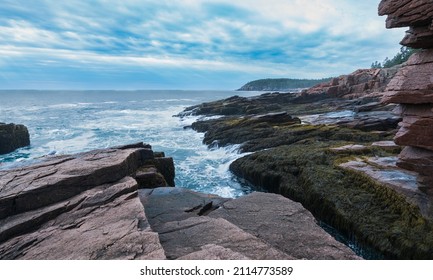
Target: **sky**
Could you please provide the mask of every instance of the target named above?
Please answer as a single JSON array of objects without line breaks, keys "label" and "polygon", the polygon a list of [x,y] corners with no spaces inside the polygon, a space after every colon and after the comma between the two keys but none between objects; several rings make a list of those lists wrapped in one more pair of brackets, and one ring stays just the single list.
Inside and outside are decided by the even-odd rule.
[{"label": "sky", "polygon": [[368,68],[373,61],[383,61],[385,57],[393,57],[400,49],[399,41],[404,37],[404,29],[386,30],[385,18],[377,15],[378,0],[170,0],[72,0],[68,1],[50,0],[0,0],[0,89],[118,89],[134,90],[141,89],[205,89],[228,90],[235,89],[252,80],[264,78],[324,78],[350,73],[359,68]]}]

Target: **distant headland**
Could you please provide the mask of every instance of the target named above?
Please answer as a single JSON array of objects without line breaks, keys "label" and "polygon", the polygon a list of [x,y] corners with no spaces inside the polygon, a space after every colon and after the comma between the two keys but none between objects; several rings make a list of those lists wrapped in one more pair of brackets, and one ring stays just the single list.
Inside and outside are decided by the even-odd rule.
[{"label": "distant headland", "polygon": [[251,81],[242,86],[238,91],[287,91],[295,89],[299,89],[308,88],[316,85],[322,83],[330,81],[333,78],[329,78],[317,79],[292,79],[288,78],[270,79],[271,78],[266,79],[262,79]]}]

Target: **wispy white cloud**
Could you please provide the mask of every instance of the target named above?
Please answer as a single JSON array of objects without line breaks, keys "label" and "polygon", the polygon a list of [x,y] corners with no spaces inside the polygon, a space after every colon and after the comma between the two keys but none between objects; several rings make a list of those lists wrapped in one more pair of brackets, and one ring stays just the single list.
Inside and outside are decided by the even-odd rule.
[{"label": "wispy white cloud", "polygon": [[[128,67],[136,73],[159,70],[157,77],[175,77],[180,71],[189,72],[196,76],[223,79],[229,84],[246,82],[245,77],[257,78],[264,77],[325,77],[346,73],[361,67],[367,67],[373,61],[392,55],[399,49],[398,42],[403,35],[403,30],[384,30],[384,19],[376,16],[378,1],[372,0],[357,1],[353,0],[312,0],[308,1],[294,0],[190,0],[184,1],[150,0],[141,1],[135,0],[113,1],[109,0],[81,1],[60,1],[42,0],[29,2],[22,0],[4,0],[0,9],[0,70],[13,79],[13,73],[19,69],[21,75],[27,69],[37,69],[49,76],[63,67],[73,69],[77,79],[85,74],[90,80],[92,73],[96,76],[106,69],[128,71]],[[143,77],[137,75],[137,81]]]}]

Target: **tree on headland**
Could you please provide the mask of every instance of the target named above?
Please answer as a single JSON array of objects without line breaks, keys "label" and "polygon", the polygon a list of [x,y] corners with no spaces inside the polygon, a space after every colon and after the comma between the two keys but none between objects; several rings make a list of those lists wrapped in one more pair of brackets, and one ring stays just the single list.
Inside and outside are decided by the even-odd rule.
[{"label": "tree on headland", "polygon": [[376,61],[372,63],[371,68],[389,68],[393,66],[401,64],[407,61],[412,54],[418,51],[418,50],[408,47],[404,47],[404,46],[400,48],[400,52],[399,52],[391,59],[390,60],[387,56],[385,59],[382,64],[381,62]]}]

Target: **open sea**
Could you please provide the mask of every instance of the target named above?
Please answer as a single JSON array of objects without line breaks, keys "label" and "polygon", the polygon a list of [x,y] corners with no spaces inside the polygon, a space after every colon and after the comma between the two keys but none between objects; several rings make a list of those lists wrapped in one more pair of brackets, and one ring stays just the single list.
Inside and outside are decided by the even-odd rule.
[{"label": "open sea", "polygon": [[251,96],[261,94],[257,92],[212,91],[147,91],[0,91],[0,122],[22,124],[29,128],[31,145],[6,155],[0,155],[0,169],[8,169],[33,162],[46,155],[68,154],[138,142],[144,142],[152,145],[154,151],[162,151],[174,159],[176,170],[176,186],[227,197],[237,197],[251,191],[248,187],[242,186],[228,170],[230,163],[239,157],[238,146],[210,149],[202,143],[203,135],[190,129],[183,129],[199,118],[194,116],[181,118],[174,116],[188,106],[229,97],[234,95]]}]

